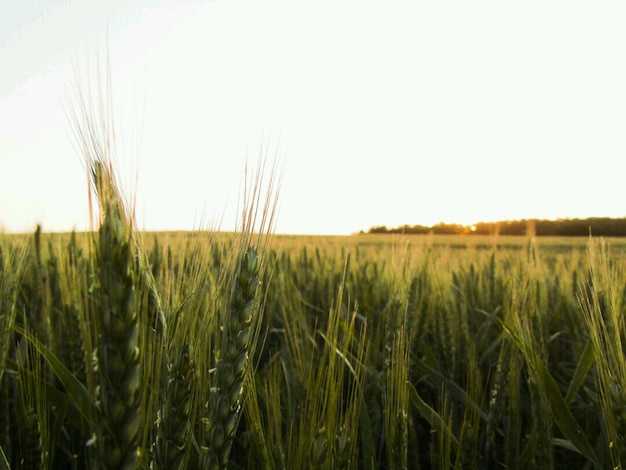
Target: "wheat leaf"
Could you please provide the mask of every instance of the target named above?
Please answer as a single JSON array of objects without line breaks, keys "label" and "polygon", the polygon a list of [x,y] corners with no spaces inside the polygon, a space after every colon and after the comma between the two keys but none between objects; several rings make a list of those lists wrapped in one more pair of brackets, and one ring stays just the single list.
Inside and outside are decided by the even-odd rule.
[{"label": "wheat leaf", "polygon": [[529,364],[534,370],[542,384],[548,400],[552,414],[558,427],[564,435],[578,451],[582,455],[599,468],[601,467],[593,448],[574,417],[561,393],[557,384],[547,368],[543,363],[534,356],[532,351],[528,351],[524,342],[502,321],[498,321],[509,336],[524,355]]},{"label": "wheat leaf", "polygon": [[556,423],[566,437],[578,450],[583,455],[590,461],[599,468],[601,467],[592,446],[575,419],[561,393],[556,382],[548,370],[543,363],[537,361],[536,365],[544,386]]},{"label": "wheat leaf", "polygon": [[0,447],[0,470],[10,470],[10,465],[3,450],[1,446]]},{"label": "wheat leaf", "polygon": [[576,368],[574,376],[571,381],[566,394],[565,401],[566,403],[570,403],[582,385],[586,376],[594,361],[594,357],[593,348],[591,342],[587,342],[579,360]]},{"label": "wheat leaf", "polygon": [[433,429],[434,429],[438,432],[448,434],[451,438],[454,444],[458,447],[459,442],[457,438],[441,416],[420,397],[413,384],[407,383],[409,390],[411,401],[413,405],[422,417],[428,421]]},{"label": "wheat leaf", "polygon": [[26,338],[49,364],[65,388],[67,393],[72,399],[78,410],[92,428],[94,426],[97,410],[94,402],[91,396],[85,387],[64,365],[55,354],[30,333],[20,327],[14,326],[14,330]]}]

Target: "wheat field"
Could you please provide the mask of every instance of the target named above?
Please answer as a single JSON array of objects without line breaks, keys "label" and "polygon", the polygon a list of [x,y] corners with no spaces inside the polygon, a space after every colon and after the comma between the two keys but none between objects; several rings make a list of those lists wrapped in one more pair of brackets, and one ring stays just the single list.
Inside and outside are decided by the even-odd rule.
[{"label": "wheat field", "polygon": [[7,235],[1,237],[0,280],[0,384],[0,468],[527,468],[620,468],[624,459],[625,368],[623,240],[438,237],[361,236],[341,237],[281,236],[253,229],[250,222],[240,232],[140,233],[133,228],[105,167],[94,166],[102,213],[99,227],[91,233]]}]

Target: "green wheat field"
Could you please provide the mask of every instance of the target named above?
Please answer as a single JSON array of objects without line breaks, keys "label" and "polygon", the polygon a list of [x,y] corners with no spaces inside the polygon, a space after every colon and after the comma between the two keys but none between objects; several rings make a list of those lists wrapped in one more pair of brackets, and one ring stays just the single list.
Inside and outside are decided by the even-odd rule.
[{"label": "green wheat field", "polygon": [[28,235],[0,235],[0,469],[479,469],[619,469],[626,465],[626,306],[625,239],[464,236],[359,235],[343,237],[273,236],[279,182],[263,165],[245,177],[239,228],[235,233],[204,230],[180,233],[144,233],[136,229],[130,207],[116,183],[107,113],[93,113],[81,95],[74,116],[77,145],[90,178],[93,231],[58,235],[37,230]]},{"label": "green wheat field", "polygon": [[564,238],[357,235],[348,237],[280,236],[253,230],[249,220],[240,232],[144,233],[134,231],[105,170],[95,177],[102,210],[100,226],[91,233],[3,235],[0,245],[0,468],[424,468],[621,468],[626,459],[626,362],[624,354],[625,241]]}]

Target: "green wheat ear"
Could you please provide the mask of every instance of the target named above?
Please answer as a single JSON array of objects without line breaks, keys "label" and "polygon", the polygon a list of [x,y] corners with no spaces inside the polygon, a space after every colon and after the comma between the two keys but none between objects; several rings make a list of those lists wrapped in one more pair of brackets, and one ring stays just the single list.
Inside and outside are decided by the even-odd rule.
[{"label": "green wheat ear", "polygon": [[178,351],[174,361],[167,364],[167,380],[164,401],[159,411],[158,428],[155,451],[156,467],[169,470],[186,468],[188,454],[186,450],[191,439],[191,431],[190,414],[193,407],[193,392],[195,369],[195,364],[191,356],[191,346],[184,344]]},{"label": "green wheat ear", "polygon": [[111,174],[102,163],[95,161],[93,171],[94,178],[103,215],[96,252],[97,289],[95,319],[99,335],[95,357],[94,371],[97,382],[96,391],[97,406],[102,416],[96,430],[97,463],[102,468],[135,468],[138,462],[139,450],[140,379],[138,310],[136,298],[130,225],[127,220],[119,196],[116,192]]},{"label": "green wheat ear", "polygon": [[252,332],[252,320],[257,311],[256,296],[259,280],[259,261],[256,248],[249,247],[239,260],[229,308],[221,334],[221,353],[216,368],[215,386],[211,388],[209,400],[208,418],[205,423],[205,435],[204,444],[201,449],[200,462],[202,468],[226,468],[229,460],[230,451],[241,413],[243,388],[249,357],[249,349]]}]

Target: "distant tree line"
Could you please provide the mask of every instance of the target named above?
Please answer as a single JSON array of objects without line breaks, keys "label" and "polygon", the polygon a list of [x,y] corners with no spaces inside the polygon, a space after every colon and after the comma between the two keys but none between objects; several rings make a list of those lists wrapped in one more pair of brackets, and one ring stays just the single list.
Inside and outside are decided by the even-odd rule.
[{"label": "distant tree line", "polygon": [[480,222],[470,226],[441,223],[432,226],[414,225],[405,225],[394,228],[388,228],[384,226],[371,227],[367,233],[374,234],[454,234],[477,235],[525,235],[548,236],[590,236],[619,237],[626,236],[626,218],[595,217],[583,219],[559,219],[555,220],[535,219],[528,219],[494,222]]}]

